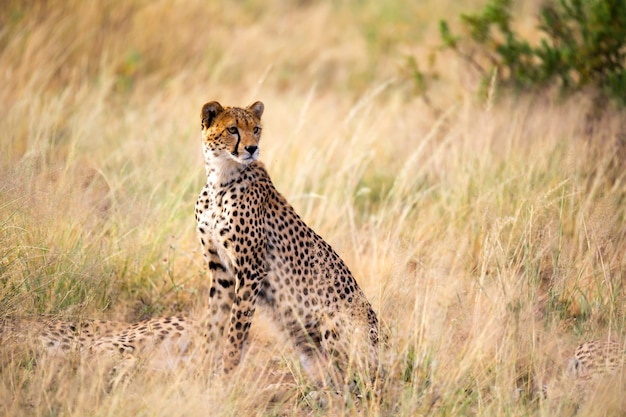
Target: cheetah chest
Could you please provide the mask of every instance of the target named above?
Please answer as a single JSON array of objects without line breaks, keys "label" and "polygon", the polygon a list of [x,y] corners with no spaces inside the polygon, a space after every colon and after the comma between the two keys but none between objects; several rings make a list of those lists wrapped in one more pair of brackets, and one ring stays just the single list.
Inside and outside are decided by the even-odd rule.
[{"label": "cheetah chest", "polygon": [[198,201],[198,205],[197,213],[198,219],[197,230],[201,240],[202,245],[205,251],[215,251],[225,267],[232,272],[236,261],[233,245],[233,218],[237,213],[237,202],[233,198],[233,194],[229,189],[212,187],[208,183]]}]

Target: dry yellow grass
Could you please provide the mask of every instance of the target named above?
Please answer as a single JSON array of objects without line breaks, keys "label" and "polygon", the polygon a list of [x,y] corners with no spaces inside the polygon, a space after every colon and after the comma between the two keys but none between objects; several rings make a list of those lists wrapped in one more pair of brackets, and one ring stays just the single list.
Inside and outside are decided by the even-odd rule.
[{"label": "dry yellow grass", "polygon": [[[609,335],[624,339],[625,206],[624,123],[618,112],[590,120],[591,104],[584,94],[562,104],[545,97],[506,99],[487,105],[474,101],[475,79],[454,56],[440,55],[435,64],[445,81],[433,86],[431,96],[443,113],[437,115],[411,92],[413,87],[402,71],[408,53],[425,63],[437,42],[436,18],[454,16],[460,9],[456,2],[338,2],[333,5],[302,1],[67,2],[7,2],[0,12],[0,291],[0,316],[49,314],[62,317],[131,320],[179,312],[196,316],[206,303],[206,276],[194,230],[193,207],[204,176],[199,140],[199,110],[204,101],[217,100],[229,105],[244,105],[261,98],[266,106],[262,156],[277,186],[310,225],[337,249],[354,273],[390,332],[383,359],[389,372],[378,397],[356,406],[334,398],[325,411],[306,404],[307,387],[294,358],[259,314],[250,353],[237,378],[225,380],[139,371],[129,382],[110,388],[104,371],[83,357],[66,362],[38,360],[22,349],[0,354],[0,413],[7,416],[158,415],[547,415],[570,412],[571,404],[536,401],[536,388],[555,375],[578,341]],[[580,408],[586,415],[613,413],[616,401],[598,401]],[[271,389],[280,379],[292,385]]]}]

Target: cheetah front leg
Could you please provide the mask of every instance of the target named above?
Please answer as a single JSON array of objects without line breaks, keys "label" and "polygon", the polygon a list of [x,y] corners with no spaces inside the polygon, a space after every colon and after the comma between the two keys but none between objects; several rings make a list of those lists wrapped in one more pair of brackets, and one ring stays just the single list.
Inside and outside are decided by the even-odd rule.
[{"label": "cheetah front leg", "polygon": [[203,325],[207,342],[206,355],[210,359],[212,352],[218,352],[222,354],[221,361],[222,372],[226,374],[232,371],[240,362],[256,306],[256,300],[261,288],[261,283],[267,274],[263,262],[264,254],[262,249],[256,250],[254,256],[230,262],[227,267],[219,254],[217,249],[205,243],[205,257],[208,263],[211,281],[209,293],[209,313]]},{"label": "cheetah front leg", "polygon": [[216,249],[213,247],[205,245],[205,255],[209,269],[210,284],[209,297],[209,312],[203,324],[204,333],[203,335],[207,343],[205,354],[208,359],[216,352],[221,352],[223,346],[222,342],[226,325],[230,316],[233,304],[235,300],[235,281],[234,277],[220,258]]},{"label": "cheetah front leg", "polygon": [[257,298],[262,286],[262,282],[266,277],[266,271],[261,260],[265,258],[258,255],[252,257],[253,262],[240,268],[237,273],[237,281],[235,287],[235,297],[230,314],[230,322],[226,339],[227,344],[223,361],[223,371],[226,375],[234,369],[240,362],[243,354],[243,349],[248,337],[250,327],[256,307]]}]

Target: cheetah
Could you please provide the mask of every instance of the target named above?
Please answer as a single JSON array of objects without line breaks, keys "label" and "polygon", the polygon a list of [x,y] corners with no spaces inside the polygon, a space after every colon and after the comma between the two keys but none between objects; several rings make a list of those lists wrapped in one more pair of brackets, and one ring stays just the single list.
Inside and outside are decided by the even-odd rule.
[{"label": "cheetah", "polygon": [[173,371],[188,363],[197,362],[199,342],[197,337],[200,333],[197,321],[183,316],[170,316],[157,318],[131,323],[97,320],[70,321],[58,319],[6,317],[0,320],[0,341],[3,347],[12,346],[26,346],[35,351],[44,351],[49,357],[64,357],[75,354],[85,354],[98,360],[116,366],[123,362],[127,365],[141,359],[150,369]]},{"label": "cheetah", "polygon": [[567,373],[572,376],[584,380],[589,380],[604,374],[615,374],[624,364],[624,351],[621,345],[614,341],[595,340],[580,344],[576,349],[573,356],[569,360],[567,368]]},{"label": "cheetah", "polygon": [[241,361],[255,311],[258,305],[266,306],[276,324],[293,343],[306,373],[318,383],[323,383],[331,368],[345,373],[352,364],[374,372],[378,365],[378,319],[369,302],[345,263],[327,242],[306,225],[294,209],[276,189],[263,163],[258,160],[264,103],[257,101],[245,108],[227,107],[213,101],[205,104],[201,111],[202,142],[207,180],[198,198],[195,209],[198,234],[210,275],[209,312],[203,326],[207,352],[213,349],[221,353],[221,372],[228,375]]},{"label": "cheetah", "polygon": [[562,374],[554,384],[543,386],[544,397],[555,399],[565,397],[576,402],[584,402],[596,392],[608,389],[613,385],[622,381],[626,352],[622,344],[611,340],[595,340],[582,343],[575,349],[574,354],[570,357]]}]

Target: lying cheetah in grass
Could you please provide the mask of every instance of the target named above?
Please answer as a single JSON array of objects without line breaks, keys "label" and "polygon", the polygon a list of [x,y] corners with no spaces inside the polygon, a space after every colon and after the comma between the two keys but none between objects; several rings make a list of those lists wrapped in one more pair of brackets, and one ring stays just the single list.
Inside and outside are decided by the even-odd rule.
[{"label": "lying cheetah in grass", "polygon": [[36,351],[43,349],[50,357],[63,357],[76,354],[93,356],[96,360],[115,365],[124,362],[124,366],[131,365],[140,359],[152,370],[175,370],[182,364],[198,361],[198,323],[190,318],[172,316],[158,318],[132,323],[96,320],[72,321],[42,318],[36,319],[11,317],[0,320],[0,338],[3,348],[26,346]]},{"label": "lying cheetah in grass", "polygon": [[584,343],[578,346],[573,356],[568,362],[567,373],[572,376],[584,380],[589,380],[605,374],[613,374],[622,368],[624,361],[624,351],[622,345],[613,341],[607,341],[597,340]]},{"label": "lying cheetah in grass", "polygon": [[[378,367],[378,327],[377,316],[346,265],[329,244],[308,227],[274,186],[263,164],[258,161],[263,104],[258,101],[246,108],[224,107],[215,101],[202,106],[201,121],[207,181],[198,198],[195,210],[198,232],[211,278],[207,316],[198,322],[181,317],[158,318],[131,325],[94,321],[77,324],[59,321],[40,323],[39,338],[50,352],[104,352],[121,356],[149,355],[154,367],[163,367],[162,361],[172,364],[197,360],[196,356],[217,357],[224,375],[230,373],[240,363],[257,304],[267,306],[276,322],[294,344],[306,372],[318,384],[343,382],[346,374],[358,368],[374,377]],[[13,325],[5,322],[5,331]]]},{"label": "lying cheetah in grass", "polygon": [[623,373],[626,356],[626,352],[622,344],[609,340],[596,340],[583,343],[576,348],[574,355],[570,357],[562,374],[552,383],[543,387],[544,394],[548,399],[556,400],[564,397],[577,403],[586,401],[600,390],[611,389],[610,385],[619,384],[616,388],[620,390],[624,388]]}]

